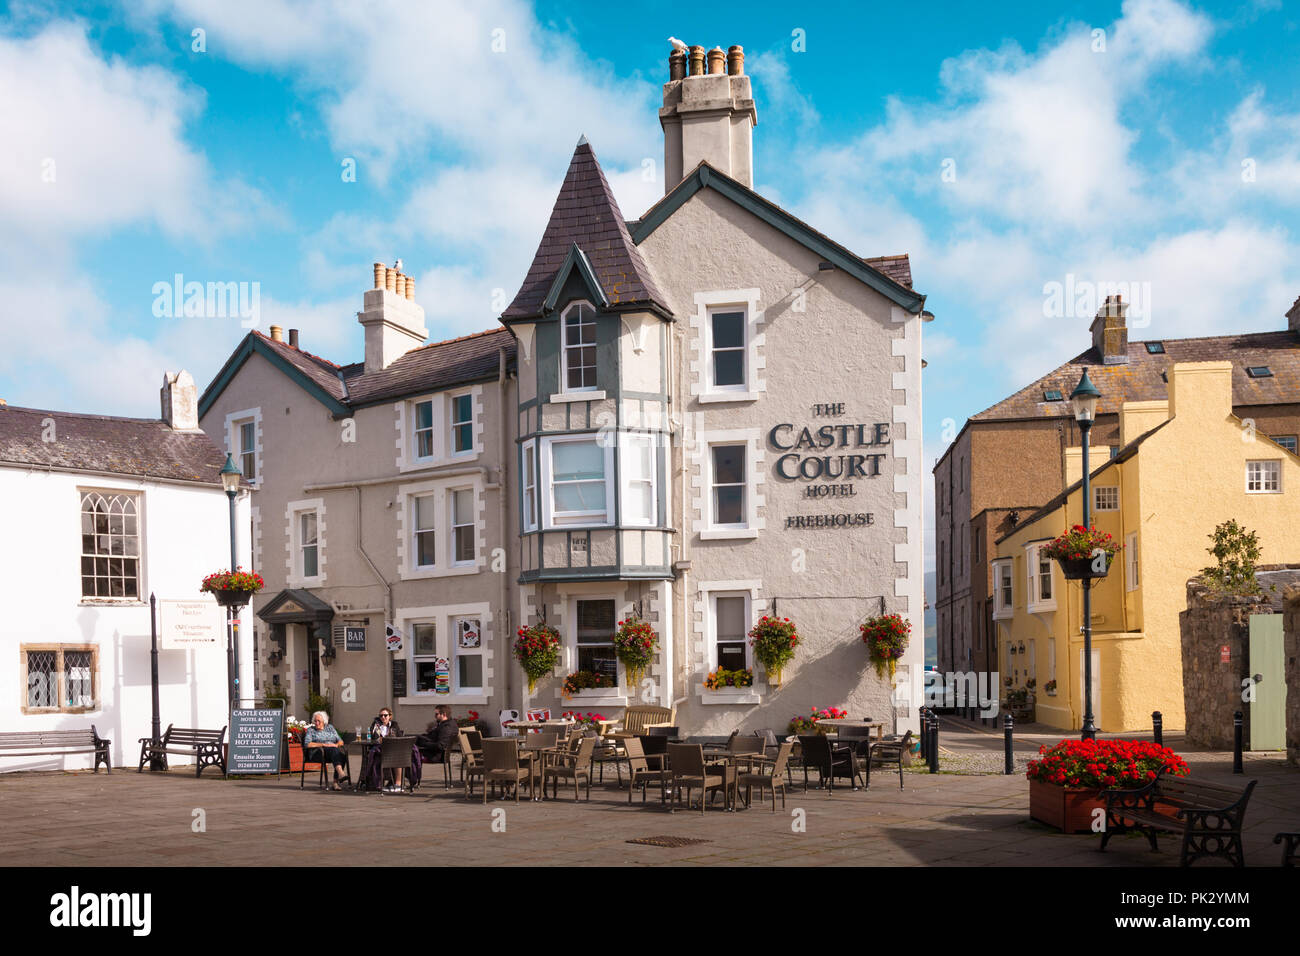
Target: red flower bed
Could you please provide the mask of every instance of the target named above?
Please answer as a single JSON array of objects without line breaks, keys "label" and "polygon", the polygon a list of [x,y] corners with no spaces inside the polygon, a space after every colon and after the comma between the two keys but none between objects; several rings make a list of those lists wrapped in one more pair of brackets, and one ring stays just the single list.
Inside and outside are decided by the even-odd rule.
[{"label": "red flower bed", "polygon": [[1050,748],[1039,748],[1042,759],[1030,762],[1026,775],[1028,779],[1070,788],[1099,789],[1137,789],[1154,780],[1161,771],[1176,776],[1186,776],[1189,772],[1186,763],[1170,749],[1147,741],[1101,740],[1066,740]]}]

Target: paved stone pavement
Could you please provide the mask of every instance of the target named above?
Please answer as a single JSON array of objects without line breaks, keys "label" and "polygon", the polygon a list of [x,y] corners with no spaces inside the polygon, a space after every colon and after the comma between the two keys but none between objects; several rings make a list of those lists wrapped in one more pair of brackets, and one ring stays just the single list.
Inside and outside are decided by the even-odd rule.
[{"label": "paved stone pavement", "polygon": [[[13,773],[0,775],[0,865],[15,866],[432,865],[693,865],[1104,866],[1177,866],[1177,842],[1168,839],[1154,855],[1141,837],[1120,838],[1101,855],[1096,835],[1064,836],[1028,820],[1028,786],[1022,773],[975,775],[959,766],[964,760],[1001,765],[1001,737],[946,719],[943,729],[943,758],[950,771],[932,775],[916,767],[906,773],[901,791],[897,773],[875,773],[868,791],[794,789],[774,815],[768,806],[731,813],[720,810],[663,812],[654,794],[644,809],[611,784],[593,787],[591,803],[568,800],[531,802],[465,800],[460,790],[444,791],[438,767],[415,794],[389,795],[300,791],[296,777],[225,780],[207,770],[201,780],[185,769],[162,773]],[[1194,774],[1230,784],[1259,779],[1247,816],[1246,855],[1249,864],[1276,866],[1280,854],[1271,841],[1275,831],[1300,829],[1300,771],[1275,754],[1247,754],[1245,777],[1231,775],[1231,754],[1186,752],[1171,736],[1168,742],[1187,758]],[[710,841],[677,849],[628,844],[627,839],[664,835],[696,838]],[[1054,732],[1017,743],[1021,761],[1061,736]],[[193,832],[200,809],[206,830]]]}]

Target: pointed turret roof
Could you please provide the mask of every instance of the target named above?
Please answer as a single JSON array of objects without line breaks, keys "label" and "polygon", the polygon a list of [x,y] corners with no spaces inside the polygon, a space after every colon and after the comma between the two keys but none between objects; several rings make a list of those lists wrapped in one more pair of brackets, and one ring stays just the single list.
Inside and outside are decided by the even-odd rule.
[{"label": "pointed turret roof", "polygon": [[576,258],[571,252],[575,245],[586,261],[612,311],[650,307],[670,317],[672,312],[629,233],[615,198],[592,149],[584,136],[577,145],[534,259],[517,295],[501,317],[505,320],[539,317],[547,310],[547,298],[562,268],[574,268]]}]

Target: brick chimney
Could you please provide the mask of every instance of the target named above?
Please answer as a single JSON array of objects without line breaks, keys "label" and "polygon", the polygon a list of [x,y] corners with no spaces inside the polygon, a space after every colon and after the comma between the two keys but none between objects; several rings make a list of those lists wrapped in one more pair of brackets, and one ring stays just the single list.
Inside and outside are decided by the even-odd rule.
[{"label": "brick chimney", "polygon": [[1093,346],[1104,365],[1127,364],[1129,360],[1127,349],[1128,341],[1125,314],[1128,307],[1120,295],[1108,295],[1104,303],[1097,313],[1091,325]]},{"label": "brick chimney", "polygon": [[1288,330],[1294,332],[1300,332],[1300,297],[1297,297],[1291,308],[1286,314],[1288,321]]},{"label": "brick chimney", "polygon": [[198,430],[197,393],[195,382],[188,371],[182,370],[177,373],[165,373],[163,384],[160,390],[161,410],[161,418],[174,430]]},{"label": "brick chimney", "polygon": [[689,52],[675,51],[669,57],[670,80],[663,86],[663,107],[658,113],[664,133],[665,162],[665,192],[670,191],[702,161],[753,189],[752,129],[758,122],[749,78],[744,72],[744,54],[741,46],[732,46],[726,53],[718,46],[707,54],[702,46],[692,46]]},{"label": "brick chimney", "polygon": [[381,370],[412,349],[422,346],[428,337],[424,311],[414,300],[415,280],[400,272],[401,262],[400,258],[394,267],[387,267],[380,263],[374,263],[374,287],[364,293],[363,311],[358,313],[358,320],[365,328],[365,350],[364,371],[368,373]]}]

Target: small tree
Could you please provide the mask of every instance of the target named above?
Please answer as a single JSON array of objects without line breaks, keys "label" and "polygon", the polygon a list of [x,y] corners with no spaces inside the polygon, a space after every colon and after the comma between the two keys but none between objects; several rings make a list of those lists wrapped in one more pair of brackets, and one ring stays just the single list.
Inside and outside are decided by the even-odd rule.
[{"label": "small tree", "polygon": [[1217,566],[1202,569],[1202,578],[1211,589],[1232,594],[1256,594],[1261,590],[1256,579],[1256,566],[1261,554],[1257,533],[1245,530],[1233,519],[1218,525],[1213,533],[1209,535],[1213,543],[1207,550],[1217,560]]}]

